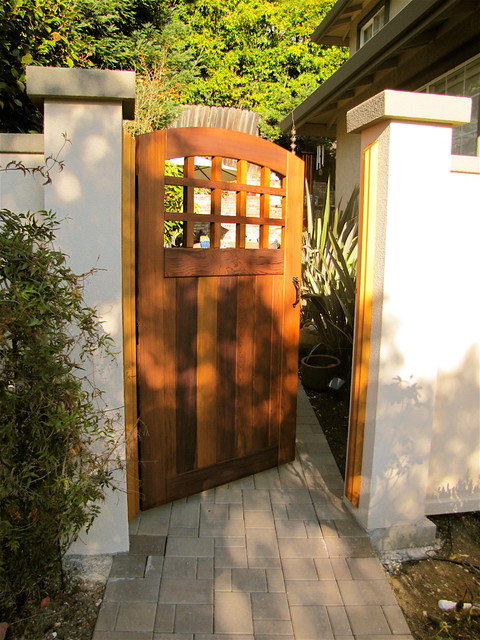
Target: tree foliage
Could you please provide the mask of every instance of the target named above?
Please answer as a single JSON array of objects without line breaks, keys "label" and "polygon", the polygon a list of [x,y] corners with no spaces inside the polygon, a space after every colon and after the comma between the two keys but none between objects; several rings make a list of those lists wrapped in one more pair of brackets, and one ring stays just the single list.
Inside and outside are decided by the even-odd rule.
[{"label": "tree foliage", "polygon": [[158,46],[163,47],[162,31],[171,18],[171,10],[168,3],[157,0],[75,0],[77,16],[77,29],[84,55],[95,67],[114,69],[136,69],[141,59],[149,54],[155,55],[155,51]]},{"label": "tree foliage", "polygon": [[201,0],[187,1],[179,9],[184,21],[190,25],[189,48],[195,52],[200,72],[199,78],[185,89],[184,98],[187,103],[242,107],[258,111],[264,116],[261,127],[264,136],[275,138],[280,133],[272,127],[339,67],[345,58],[345,53],[342,49],[321,47],[312,42],[310,36],[332,3],[328,1],[308,0]]},{"label": "tree foliage", "polygon": [[110,69],[135,69],[138,80],[138,131],[146,131],[165,126],[175,116],[180,104],[202,104],[216,106],[232,106],[255,110],[262,114],[262,135],[275,139],[280,134],[275,124],[337,69],[345,58],[345,50],[316,45],[309,37],[334,0],[177,0],[59,0],[5,0],[0,9],[0,64],[0,99],[3,103],[2,131],[21,131],[39,127],[40,121],[24,92],[23,64],[89,66]]},{"label": "tree foliage", "polygon": [[89,527],[98,512],[104,489],[111,484],[110,454],[115,445],[112,421],[98,409],[99,393],[81,374],[92,353],[97,354],[107,348],[109,339],[102,330],[94,310],[84,304],[82,293],[82,277],[75,275],[66,264],[66,257],[52,246],[56,226],[55,217],[49,212],[16,214],[3,209],[0,213],[0,618],[10,613],[28,597],[40,597],[48,589],[57,587],[61,574],[61,557],[83,527]]},{"label": "tree foliage", "polygon": [[49,66],[82,66],[86,63],[81,57],[76,28],[77,15],[73,4],[67,0],[3,0],[0,4],[0,132],[20,132],[32,130],[38,131],[41,127],[41,116],[25,93],[25,64],[35,64]]}]

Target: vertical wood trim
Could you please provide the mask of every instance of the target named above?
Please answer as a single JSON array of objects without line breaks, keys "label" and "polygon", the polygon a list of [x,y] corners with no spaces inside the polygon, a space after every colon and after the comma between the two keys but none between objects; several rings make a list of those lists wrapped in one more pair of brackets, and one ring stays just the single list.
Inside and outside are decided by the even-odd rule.
[{"label": "vertical wood trim", "polygon": [[370,342],[372,322],[372,308],[375,253],[375,234],[378,180],[378,157],[379,143],[376,142],[364,149],[363,153],[359,227],[359,261],[357,275],[357,295],[355,317],[354,353],[349,425],[349,436],[347,450],[345,495],[353,505],[358,507],[360,496],[362,464],[370,354]]},{"label": "vertical wood trim", "polygon": [[[184,189],[184,212],[191,214],[195,213],[195,194],[194,187],[186,186]],[[192,248],[194,243],[194,222],[183,222],[183,246],[186,247]],[[184,162],[184,177],[194,177],[195,167],[195,157],[185,157]]]},{"label": "vertical wood trim", "polygon": [[133,518],[140,509],[138,454],[137,401],[136,325],[135,282],[135,140],[128,132],[124,131],[123,136],[122,159],[122,291],[123,337],[124,387],[125,419],[126,467],[128,518]]},{"label": "vertical wood trim", "polygon": [[[243,191],[238,191],[236,199],[236,212],[237,216],[246,216],[247,208],[247,192]],[[239,160],[237,164],[237,173],[236,182],[240,184],[247,184],[248,161],[243,160]],[[245,248],[246,244],[246,228],[245,224],[237,224],[236,229],[236,248]]]},{"label": "vertical wood trim", "polygon": [[293,308],[293,303],[295,299],[295,289],[292,281],[293,277],[301,278],[301,251],[303,215],[304,162],[289,152],[287,160],[286,194],[284,201],[286,219],[283,240],[285,251],[284,292],[284,301],[282,379],[282,405],[279,440],[279,464],[294,460],[295,453],[296,408],[298,388],[298,347],[300,327],[300,304]]},{"label": "vertical wood trim", "polygon": [[171,298],[165,290],[167,285],[164,278],[164,245],[163,238],[165,131],[137,136],[138,191],[137,196],[137,230],[139,250],[137,254],[137,304],[138,344],[137,348],[140,433],[139,447],[140,451],[141,500],[142,508],[149,508],[167,501],[165,460],[169,463],[173,454],[169,427],[174,419],[174,399],[171,392],[172,376],[171,367],[165,347],[172,348],[165,336],[165,320],[168,316]]},{"label": "vertical wood trim", "polygon": [[[262,194],[260,197],[260,218],[270,218],[270,206],[271,196],[267,194]],[[260,225],[259,234],[259,247],[260,249],[269,247],[269,225]],[[261,186],[270,186],[271,170],[266,167],[261,167]]]},{"label": "vertical wood trim", "polygon": [[198,279],[198,319],[197,350],[197,435],[197,466],[202,467],[216,463],[216,451],[212,443],[216,443],[217,433],[217,412],[216,408],[217,394],[217,315],[218,277],[207,277]]},{"label": "vertical wood trim", "polygon": [[[221,244],[221,223],[215,222],[210,224],[210,248],[220,248]],[[221,189],[212,189],[211,194],[211,213],[214,215],[221,215],[222,192]],[[221,181],[222,177],[222,157],[216,156],[212,157],[211,174],[211,179]]]}]

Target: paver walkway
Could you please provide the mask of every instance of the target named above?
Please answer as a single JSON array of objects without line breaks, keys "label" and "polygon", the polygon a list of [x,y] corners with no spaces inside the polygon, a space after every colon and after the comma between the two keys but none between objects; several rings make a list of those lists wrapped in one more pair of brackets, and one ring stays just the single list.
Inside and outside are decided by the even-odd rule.
[{"label": "paver walkway", "polygon": [[131,552],[114,557],[93,640],[414,640],[366,535],[349,514],[342,502],[343,483],[327,443],[304,391],[299,389],[297,459],[292,463],[139,514],[131,523]]}]

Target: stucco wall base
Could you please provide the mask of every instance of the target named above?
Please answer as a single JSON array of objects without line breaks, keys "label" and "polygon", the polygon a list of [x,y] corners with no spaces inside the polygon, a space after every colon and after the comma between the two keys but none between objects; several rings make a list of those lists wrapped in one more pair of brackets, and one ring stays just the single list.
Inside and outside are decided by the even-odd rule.
[{"label": "stucco wall base", "polygon": [[[466,498],[460,500],[456,497],[449,500],[439,501],[441,500],[429,500],[427,499],[425,507],[426,513],[428,515],[440,515],[450,513],[457,513],[476,512],[480,511],[480,499],[477,495]],[[478,494],[478,486],[476,489]]]},{"label": "stucco wall base", "polygon": [[377,552],[395,551],[403,549],[407,549],[432,546],[434,544],[436,535],[436,525],[431,521],[426,518],[419,523],[413,524],[402,525],[386,528],[378,528],[367,531],[370,537],[372,543]]}]

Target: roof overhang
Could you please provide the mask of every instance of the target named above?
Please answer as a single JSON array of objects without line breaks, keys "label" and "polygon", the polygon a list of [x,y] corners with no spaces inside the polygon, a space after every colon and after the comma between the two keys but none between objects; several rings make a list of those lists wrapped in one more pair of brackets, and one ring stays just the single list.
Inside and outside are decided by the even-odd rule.
[{"label": "roof overhang", "polygon": [[318,44],[341,46],[349,46],[349,38],[350,24],[353,18],[357,16],[362,10],[363,6],[361,0],[338,0],[315,31],[311,37],[312,41]]},{"label": "roof overhang", "polygon": [[[385,89],[415,90],[434,78],[480,52],[480,14],[476,0],[412,0],[370,40],[344,63],[337,72],[330,77],[286,118],[279,125],[285,131],[290,131],[294,123],[298,135],[335,136],[338,115]],[[351,0],[340,0],[331,11],[336,11],[337,5],[351,5]]]}]

